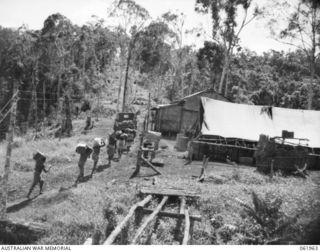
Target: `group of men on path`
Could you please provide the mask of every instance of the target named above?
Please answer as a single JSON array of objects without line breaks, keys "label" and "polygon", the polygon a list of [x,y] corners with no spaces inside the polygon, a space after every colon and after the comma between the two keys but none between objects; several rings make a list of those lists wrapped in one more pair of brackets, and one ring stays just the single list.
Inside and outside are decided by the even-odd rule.
[{"label": "group of men on path", "polygon": [[[78,144],[76,148],[76,152],[80,155],[78,163],[79,174],[74,184],[75,186],[84,179],[84,170],[87,159],[91,156],[94,163],[90,176],[91,178],[97,167],[101,148],[107,145],[102,138],[94,138],[92,148],[87,145],[88,144],[82,143]],[[118,153],[118,159],[120,159],[123,152],[128,152],[130,148],[130,143],[132,143],[136,133],[134,129],[124,129],[126,130],[114,131],[107,139],[108,143],[107,147],[108,161],[108,166],[110,166],[116,152]],[[42,171],[46,173],[51,169],[46,169],[45,166],[46,156],[42,153],[38,151],[32,156],[35,161],[35,165],[33,181],[26,198],[29,198],[35,186],[39,184],[40,194],[42,194],[43,187],[44,181],[41,176]]]}]

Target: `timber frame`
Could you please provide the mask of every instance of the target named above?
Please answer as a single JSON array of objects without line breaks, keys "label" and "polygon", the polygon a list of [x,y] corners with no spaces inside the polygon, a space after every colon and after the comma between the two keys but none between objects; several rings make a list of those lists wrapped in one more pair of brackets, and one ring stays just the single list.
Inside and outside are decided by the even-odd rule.
[{"label": "timber frame", "polygon": [[[129,221],[134,215],[135,219],[135,227],[138,229],[129,244],[138,244],[142,233],[153,224],[152,233],[156,232],[159,222],[159,218],[167,217],[176,219],[177,223],[175,231],[175,239],[180,240],[180,245],[187,245],[192,243],[192,236],[194,224],[195,221],[201,222],[201,216],[197,215],[190,215],[187,205],[187,198],[196,198],[201,197],[195,192],[188,192],[184,190],[163,188],[142,188],[140,191],[140,195],[144,196],[143,200],[133,205],[126,216],[111,233],[103,243],[105,245],[109,245],[113,244],[118,236],[126,229],[129,224]],[[163,209],[168,200],[173,197],[179,199],[179,211],[178,213],[163,211]],[[153,209],[147,208],[147,205],[156,197],[160,198],[160,203]],[[181,230],[181,226],[183,221],[185,222],[183,232]],[[179,233],[182,234],[183,239],[179,239]]]}]

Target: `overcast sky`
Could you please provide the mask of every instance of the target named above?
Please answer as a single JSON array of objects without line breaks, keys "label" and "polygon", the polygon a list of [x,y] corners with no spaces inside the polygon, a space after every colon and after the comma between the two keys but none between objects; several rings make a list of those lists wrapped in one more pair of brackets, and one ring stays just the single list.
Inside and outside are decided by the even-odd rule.
[{"label": "overcast sky", "polygon": [[[41,29],[44,21],[49,15],[54,13],[59,12],[67,17],[74,23],[81,25],[91,20],[91,16],[95,15],[103,18],[107,18],[107,10],[113,0],[0,0],[0,25],[4,27],[18,27],[25,23],[31,29]],[[194,11],[195,0],[136,0],[136,2],[146,8],[154,19],[169,10],[177,10],[186,14],[186,28],[190,29],[200,25],[209,31],[210,27],[210,17],[207,15],[200,15]],[[241,45],[259,53],[272,49],[279,50],[288,50],[288,47],[270,38],[269,31],[266,27],[266,24],[260,21],[255,21],[245,28],[241,36]],[[199,46],[203,43],[204,38],[200,38],[195,41],[186,40],[187,44],[193,42]],[[259,4],[267,0],[256,0]],[[208,31],[207,38],[211,35]]]}]

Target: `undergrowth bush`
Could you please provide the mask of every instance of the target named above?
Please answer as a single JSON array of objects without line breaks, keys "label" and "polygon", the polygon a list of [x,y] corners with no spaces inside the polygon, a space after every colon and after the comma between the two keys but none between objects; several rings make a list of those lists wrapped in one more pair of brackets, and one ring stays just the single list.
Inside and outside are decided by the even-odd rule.
[{"label": "undergrowth bush", "polygon": [[281,210],[281,206],[283,202],[281,198],[277,197],[270,193],[268,193],[263,197],[259,196],[254,192],[252,192],[252,200],[253,206],[250,205],[238,199],[237,200],[239,204],[243,207],[243,211],[241,215],[243,221],[240,224],[240,231],[244,234],[243,239],[243,243],[256,244],[282,244],[283,242],[288,240],[288,237],[293,235],[295,231],[294,224],[297,222],[298,216],[293,217],[289,217],[284,214]]}]

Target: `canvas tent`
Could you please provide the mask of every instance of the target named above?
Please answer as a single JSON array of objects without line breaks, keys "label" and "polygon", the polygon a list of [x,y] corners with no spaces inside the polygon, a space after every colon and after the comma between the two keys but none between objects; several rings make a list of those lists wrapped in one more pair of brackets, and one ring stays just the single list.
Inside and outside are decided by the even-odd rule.
[{"label": "canvas tent", "polygon": [[295,138],[299,138],[310,139],[307,143],[310,148],[320,148],[320,111],[290,109],[274,107],[256,106],[252,105],[238,104],[215,100],[204,97],[201,98],[202,107],[201,120],[201,135],[214,136],[220,136],[226,138],[235,138],[253,141],[258,141],[260,133],[271,137],[282,136],[282,130],[293,131]]}]

